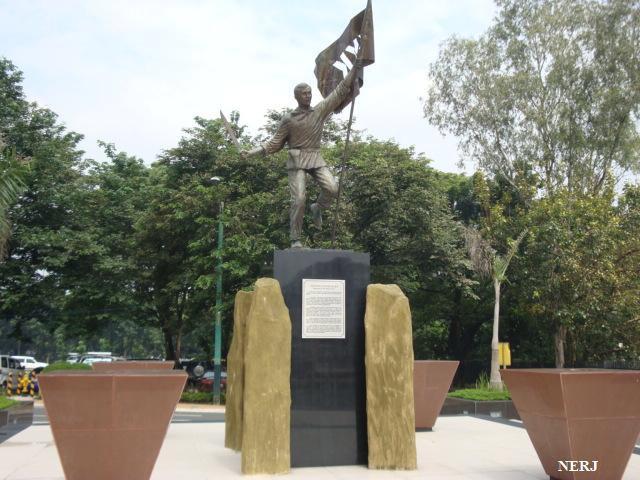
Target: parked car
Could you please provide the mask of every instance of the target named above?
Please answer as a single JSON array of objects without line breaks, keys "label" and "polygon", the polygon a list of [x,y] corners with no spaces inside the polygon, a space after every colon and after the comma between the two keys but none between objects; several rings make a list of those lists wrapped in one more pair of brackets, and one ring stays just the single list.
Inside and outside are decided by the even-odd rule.
[{"label": "parked car", "polygon": [[13,376],[15,382],[16,380],[17,382],[18,376],[26,371],[24,367],[22,367],[20,360],[13,357],[9,355],[0,355],[0,383],[4,389],[7,385],[7,378],[10,372]]},{"label": "parked car", "polygon": [[[203,376],[199,378],[195,385],[198,391],[207,392],[213,392],[214,375],[214,371],[206,371]],[[221,390],[225,390],[227,381],[227,372],[221,372]]]},{"label": "parked car", "polygon": [[68,363],[78,363],[80,359],[80,354],[76,352],[69,352],[65,361]]},{"label": "parked car", "polygon": [[26,356],[12,355],[12,358],[18,360],[23,368],[28,371],[39,369],[43,369],[44,367],[48,366],[48,363],[36,361],[34,357],[30,356]]},{"label": "parked car", "polygon": [[122,361],[127,360],[123,357],[114,356],[111,352],[88,352],[81,356],[77,362],[77,363],[81,363],[91,365],[98,362],[107,362]]},{"label": "parked car", "polygon": [[83,357],[80,361],[79,363],[91,365],[94,363],[103,362],[113,362],[113,358],[111,357],[106,357],[92,356],[90,357]]},{"label": "parked car", "polygon": [[213,362],[201,361],[190,359],[181,359],[180,364],[181,367],[188,375],[187,387],[190,389],[197,389],[197,385],[200,379],[206,371],[213,369]]},{"label": "parked car", "polygon": [[[215,366],[213,361],[207,360],[181,359],[180,363],[180,367],[189,375],[189,381],[196,381],[203,376],[206,371],[215,371]],[[226,362],[223,358],[221,368],[226,371]]]}]

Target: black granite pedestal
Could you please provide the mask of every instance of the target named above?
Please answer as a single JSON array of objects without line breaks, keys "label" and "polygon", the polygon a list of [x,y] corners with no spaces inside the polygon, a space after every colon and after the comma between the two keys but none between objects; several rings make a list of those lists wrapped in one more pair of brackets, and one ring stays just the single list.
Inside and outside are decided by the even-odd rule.
[{"label": "black granite pedestal", "polygon": [[[366,289],[370,279],[370,262],[368,254],[337,250],[321,250],[292,249],[274,252],[274,276],[279,282],[292,320],[291,415],[291,467],[302,467],[367,464],[366,401],[364,355],[364,321]],[[302,338],[302,279],[336,279],[345,281],[345,339],[330,339]]]}]

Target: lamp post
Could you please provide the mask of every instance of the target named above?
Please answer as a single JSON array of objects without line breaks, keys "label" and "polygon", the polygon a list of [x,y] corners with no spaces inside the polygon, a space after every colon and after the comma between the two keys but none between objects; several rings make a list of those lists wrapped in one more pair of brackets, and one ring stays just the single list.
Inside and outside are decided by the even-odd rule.
[{"label": "lamp post", "polygon": [[[214,335],[214,371],[213,394],[213,403],[219,405],[221,398],[221,336],[222,336],[221,327],[222,293],[222,259],[223,237],[223,222],[224,202],[220,200],[219,207],[218,234],[217,247],[216,284],[215,326]],[[213,184],[222,182],[221,177],[213,177],[210,179]]]}]

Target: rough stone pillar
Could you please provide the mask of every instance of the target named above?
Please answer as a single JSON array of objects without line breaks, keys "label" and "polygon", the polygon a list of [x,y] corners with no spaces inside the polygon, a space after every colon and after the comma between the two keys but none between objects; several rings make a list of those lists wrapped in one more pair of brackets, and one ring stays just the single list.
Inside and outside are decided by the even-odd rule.
[{"label": "rough stone pillar", "polygon": [[238,451],[242,448],[243,399],[244,391],[244,346],[246,339],[245,330],[253,296],[253,292],[240,291],[236,293],[234,308],[234,324],[232,340],[227,358],[227,375],[225,421],[225,447]]},{"label": "rough stone pillar", "polygon": [[272,474],[285,473],[290,470],[290,415],[291,401],[290,380],[291,358],[291,323],[288,310],[284,302],[279,283],[275,279],[261,278],[256,283],[245,330],[246,337],[244,361],[244,398],[242,444],[242,473],[247,474]]},{"label": "rough stone pillar", "polygon": [[408,300],[397,285],[372,284],[367,287],[365,322],[365,353],[367,401],[368,462],[369,468],[382,469],[402,469],[411,470],[417,468],[415,434],[415,419],[413,385],[413,354],[411,317]]}]

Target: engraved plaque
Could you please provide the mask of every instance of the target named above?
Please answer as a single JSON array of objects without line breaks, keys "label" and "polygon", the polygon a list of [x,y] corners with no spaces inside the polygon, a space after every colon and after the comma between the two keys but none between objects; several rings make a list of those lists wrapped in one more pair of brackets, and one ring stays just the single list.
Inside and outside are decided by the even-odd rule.
[{"label": "engraved plaque", "polygon": [[302,279],[302,339],[318,338],[325,339],[345,339],[345,281],[329,279]]}]

